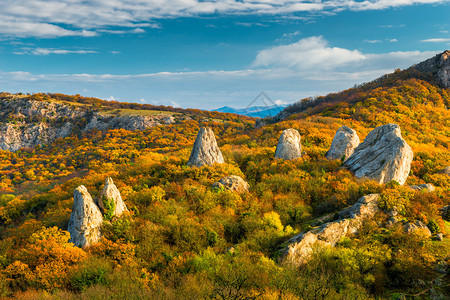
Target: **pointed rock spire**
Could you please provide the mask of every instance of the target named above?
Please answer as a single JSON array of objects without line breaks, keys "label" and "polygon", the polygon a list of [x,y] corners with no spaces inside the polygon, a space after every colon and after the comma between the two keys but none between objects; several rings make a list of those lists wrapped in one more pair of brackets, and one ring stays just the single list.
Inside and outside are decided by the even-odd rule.
[{"label": "pointed rock spire", "polygon": [[224,163],[224,159],[215,139],[214,133],[211,128],[207,127],[202,127],[199,131],[196,139],[188,162],[188,166],[200,167],[206,165],[212,165],[215,163]]},{"label": "pointed rock spire", "polygon": [[410,147],[402,137],[400,127],[396,124],[387,124],[376,128],[369,133],[363,142],[357,147],[352,155],[344,162],[344,166],[354,173],[357,178],[365,177],[372,179],[382,184],[394,180],[403,186],[409,174],[411,164],[413,157],[413,153]]},{"label": "pointed rock spire", "polygon": [[99,207],[102,212],[105,213],[105,204],[108,203],[112,204],[112,201],[114,204],[114,212],[112,215],[117,217],[121,215],[128,210],[123,200],[119,191],[113,181],[111,177],[107,177],[105,181],[105,185],[99,199],[98,204]]},{"label": "pointed rock spire", "polygon": [[353,153],[355,149],[359,144],[360,140],[355,130],[352,129],[346,126],[341,126],[337,131],[333,139],[331,146],[329,150],[326,154],[326,159],[331,160],[340,159],[344,157],[346,159],[350,157]]},{"label": "pointed rock spire", "polygon": [[279,139],[278,144],[276,149],[275,158],[290,160],[296,159],[301,157],[301,137],[298,131],[294,129],[285,129],[282,133]]},{"label": "pointed rock spire", "polygon": [[99,241],[101,236],[100,228],[103,220],[102,215],[98,207],[94,202],[91,196],[85,186],[81,185],[74,190],[74,202],[68,226],[68,230],[71,236],[70,241],[79,247],[83,248],[91,245]]}]

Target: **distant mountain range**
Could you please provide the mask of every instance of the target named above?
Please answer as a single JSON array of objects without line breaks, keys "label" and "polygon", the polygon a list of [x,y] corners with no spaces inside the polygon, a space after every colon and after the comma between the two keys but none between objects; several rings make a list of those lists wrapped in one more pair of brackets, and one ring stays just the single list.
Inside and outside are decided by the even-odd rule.
[{"label": "distant mountain range", "polygon": [[251,117],[258,117],[263,118],[268,117],[272,117],[276,115],[286,107],[288,106],[286,105],[275,105],[271,106],[256,106],[245,108],[239,109],[226,106],[213,110],[211,111],[215,111],[225,113],[231,113],[248,116]]}]

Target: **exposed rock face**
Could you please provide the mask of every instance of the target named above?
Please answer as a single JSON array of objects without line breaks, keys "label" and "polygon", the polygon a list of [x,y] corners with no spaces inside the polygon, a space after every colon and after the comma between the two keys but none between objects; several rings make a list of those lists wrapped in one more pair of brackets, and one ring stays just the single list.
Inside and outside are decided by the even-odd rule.
[{"label": "exposed rock face", "polygon": [[357,178],[365,177],[374,180],[381,184],[394,180],[403,186],[409,174],[411,164],[413,157],[413,153],[410,147],[401,136],[401,131],[399,126],[395,124],[387,124],[376,128],[369,133],[363,143],[358,146],[350,157],[344,162],[344,166],[354,173]]},{"label": "exposed rock face", "polygon": [[206,165],[210,166],[216,163],[225,163],[221,152],[217,144],[214,133],[211,128],[206,127],[202,127],[199,131],[196,139],[188,162],[188,166],[200,167]]},{"label": "exposed rock face", "polygon": [[294,265],[301,265],[307,261],[315,246],[333,246],[343,237],[347,235],[356,233],[360,227],[364,218],[371,217],[378,211],[378,206],[377,202],[380,196],[377,194],[371,194],[360,198],[356,204],[343,210],[339,214],[339,219],[336,221],[326,223],[307,232],[302,233],[292,238],[287,242],[287,247],[282,252],[282,257]]},{"label": "exposed rock face", "polygon": [[432,192],[436,189],[435,188],[432,184],[428,183],[429,184],[423,184],[411,186],[412,189],[419,191],[426,189],[428,192]]},{"label": "exposed rock face", "polygon": [[223,186],[224,188],[228,190],[233,191],[240,193],[248,191],[249,187],[249,184],[243,179],[239,176],[233,175],[222,178],[219,182],[214,183],[213,186],[215,188],[219,188]]},{"label": "exposed rock face", "polygon": [[359,144],[360,140],[355,130],[352,129],[346,126],[341,126],[337,131],[333,139],[331,146],[329,150],[326,154],[326,159],[331,160],[340,159],[344,157],[345,159],[350,157],[353,153],[355,149]]},{"label": "exposed rock face", "polygon": [[429,237],[432,235],[431,232],[428,227],[418,220],[417,220],[413,223],[409,222],[404,225],[404,229],[407,234],[422,232],[425,236]]},{"label": "exposed rock face", "polygon": [[20,148],[31,147],[42,144],[48,144],[59,138],[63,138],[68,136],[80,128],[84,132],[94,129],[102,130],[123,128],[129,130],[140,130],[159,125],[175,123],[174,117],[165,115],[143,116],[135,116],[131,115],[119,116],[114,116],[107,114],[93,111],[87,108],[70,106],[65,104],[48,101],[37,101],[28,99],[27,96],[19,96],[13,95],[8,99],[0,99],[0,149],[10,151],[18,151]]},{"label": "exposed rock face", "polygon": [[450,175],[450,166],[447,166],[447,167],[443,169],[440,171],[438,172],[441,174],[443,174]]},{"label": "exposed rock face", "polygon": [[279,139],[278,144],[276,149],[275,158],[281,159],[290,160],[296,159],[301,157],[301,137],[298,131],[294,129],[285,129],[282,133]]},{"label": "exposed rock face", "polygon": [[440,54],[436,55],[436,56],[414,66],[414,68],[422,72],[428,73],[432,73],[436,79],[443,87],[448,88],[450,87],[450,50],[446,50],[446,51]]},{"label": "exposed rock face", "polygon": [[123,214],[121,213],[128,211],[128,210],[123,200],[119,191],[113,181],[111,177],[108,177],[105,181],[105,185],[99,199],[98,204],[98,205],[100,209],[103,213],[105,212],[104,201],[110,201],[110,200],[114,201],[115,205],[115,210],[113,215],[117,217],[121,215]]},{"label": "exposed rock face", "polygon": [[94,202],[91,196],[83,185],[82,185],[74,190],[74,202],[69,222],[68,229],[71,237],[70,240],[76,246],[84,248],[93,244],[99,241],[101,236],[100,228],[103,220],[102,215],[98,207]]}]

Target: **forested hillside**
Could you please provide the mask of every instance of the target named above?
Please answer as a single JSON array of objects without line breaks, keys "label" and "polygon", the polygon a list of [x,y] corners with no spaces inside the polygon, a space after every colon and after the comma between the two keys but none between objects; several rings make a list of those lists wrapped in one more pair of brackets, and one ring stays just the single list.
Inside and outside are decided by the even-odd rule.
[{"label": "forested hillside", "polygon": [[[28,96],[38,101],[68,101],[101,109],[153,109],[186,114],[191,117],[169,124],[131,131],[123,129],[93,130],[56,139],[53,143],[11,152],[0,150],[0,297],[74,299],[185,299],[399,299],[404,296],[409,297],[444,299],[450,295],[448,272],[450,241],[449,215],[441,215],[439,209],[450,204],[450,176],[440,171],[450,165],[450,89],[439,86],[428,74],[407,70],[393,73],[371,83],[311,101],[311,105],[287,108],[285,114],[263,126],[255,126],[255,119],[229,114],[136,105],[54,94]],[[354,128],[362,141],[373,128],[394,122],[401,127],[402,135],[414,152],[410,174],[404,187],[392,182],[381,185],[368,179],[358,179],[337,160],[330,161],[325,158],[337,129],[343,125]],[[279,251],[285,242],[298,233],[316,226],[317,218],[336,213],[355,202],[361,197],[373,193],[380,193],[380,212],[365,221],[356,235],[343,238],[336,247],[316,248],[308,264],[293,266],[282,260]],[[74,188],[84,184],[93,198],[99,197],[107,176],[113,178],[129,210],[120,217],[103,220],[101,241],[85,249],[78,248],[69,242],[68,223],[74,201]],[[188,167],[187,163],[198,129],[204,126],[211,126],[226,163],[212,166]],[[288,128],[297,129],[301,135],[303,156],[295,160],[274,160],[276,144],[281,132]],[[405,233],[401,222],[389,228],[384,225],[394,207],[403,222],[420,221],[428,226],[432,234],[444,233],[443,242],[423,235]],[[239,193],[213,187],[213,183],[228,175],[239,175],[250,184],[249,192]],[[437,188],[433,191],[415,191],[408,186],[430,183]]]}]

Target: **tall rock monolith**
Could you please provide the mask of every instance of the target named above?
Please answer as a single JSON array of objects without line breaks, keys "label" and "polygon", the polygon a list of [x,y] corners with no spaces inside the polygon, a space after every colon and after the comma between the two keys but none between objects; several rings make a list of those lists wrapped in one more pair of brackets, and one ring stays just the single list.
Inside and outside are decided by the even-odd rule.
[{"label": "tall rock monolith", "polygon": [[225,163],[221,152],[217,144],[214,133],[211,128],[207,127],[202,127],[199,131],[192,150],[187,166],[200,167],[206,165],[210,166],[216,163]]},{"label": "tall rock monolith", "polygon": [[294,129],[285,129],[282,133],[279,139],[275,154],[275,158],[281,159],[290,160],[296,159],[301,157],[301,137],[298,131]]},{"label": "tall rock monolith", "polygon": [[85,248],[99,241],[101,237],[100,229],[103,219],[100,210],[91,197],[85,186],[81,185],[74,190],[74,202],[68,226],[68,230],[70,234],[70,242],[74,243],[77,247]]},{"label": "tall rock monolith", "polygon": [[123,200],[119,191],[113,181],[111,177],[108,177],[105,181],[105,185],[99,198],[98,205],[103,214],[106,210],[105,205],[107,202],[111,206],[114,202],[114,213],[111,215],[118,217],[128,210]]}]

